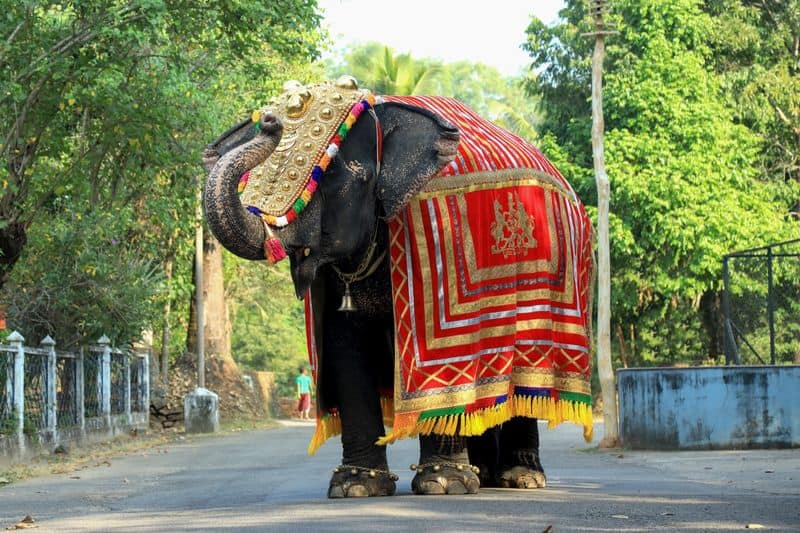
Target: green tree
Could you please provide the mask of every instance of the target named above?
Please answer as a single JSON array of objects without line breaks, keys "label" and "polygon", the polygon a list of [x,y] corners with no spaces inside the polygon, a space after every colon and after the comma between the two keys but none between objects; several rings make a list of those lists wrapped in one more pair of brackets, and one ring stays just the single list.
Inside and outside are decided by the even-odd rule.
[{"label": "green tree", "polygon": [[72,349],[79,345],[93,342],[107,334],[116,344],[123,344],[139,338],[143,330],[150,327],[155,309],[155,293],[163,288],[163,276],[158,262],[143,256],[124,239],[127,229],[124,217],[130,213],[112,213],[93,211],[87,214],[72,210],[62,201],[56,207],[65,210],[62,214],[51,219],[50,224],[33,225],[23,259],[24,267],[14,272],[9,290],[4,292],[3,300],[8,306],[11,328],[23,330],[27,339],[34,345],[48,334],[56,339],[59,349]]},{"label": "green tree", "polygon": [[[762,155],[759,165],[763,178],[778,182],[800,182],[800,1],[707,0],[703,7],[717,22],[711,29],[709,45],[713,53],[711,57],[716,71],[722,75],[722,83],[736,119],[746,125],[762,139]],[[800,198],[796,197],[792,210],[800,222]]]},{"label": "green tree", "polygon": [[396,55],[388,46],[373,42],[351,47],[339,63],[330,63],[327,68],[331,77],[347,74],[353,75],[363,85],[379,94],[394,95],[443,95],[453,97],[465,103],[490,120],[530,141],[535,140],[539,117],[535,99],[526,95],[522,87],[522,79],[504,76],[496,69],[486,65],[464,61],[445,63],[426,58],[417,59],[407,54]]},{"label": "green tree", "polygon": [[[718,324],[702,319],[718,313],[700,313],[700,303],[715,307],[721,283],[721,256],[730,251],[785,239],[792,234],[785,188],[758,180],[759,137],[737,121],[726,104],[722,82],[714,72],[709,41],[715,23],[696,0],[620,0],[614,3],[619,33],[608,40],[605,83],[606,158],[611,187],[612,319],[620,333],[618,349],[635,345],[637,363],[665,363],[696,360],[718,352],[712,340]],[[596,201],[591,171],[589,92],[589,41],[580,36],[588,29],[585,3],[571,0],[561,14],[563,21],[551,28],[534,19],[529,26],[527,48],[540,75],[528,84],[528,90],[542,98],[544,147],[589,205]]]},{"label": "green tree", "polygon": [[248,368],[271,371],[275,373],[280,395],[293,395],[294,379],[299,365],[308,363],[304,323],[303,301],[296,299],[287,262],[270,267],[263,264],[238,259],[225,253],[225,275],[227,300],[231,303],[230,312],[235,326],[232,341],[232,351],[237,363]]},{"label": "green tree", "polygon": [[536,99],[527,95],[524,90],[522,78],[503,76],[496,68],[483,64],[461,61],[443,65],[438,76],[440,94],[451,96],[467,104],[480,114],[502,127],[532,142],[537,140],[537,130],[540,119]]},{"label": "green tree", "polygon": [[0,149],[4,164],[0,168],[0,287],[4,283],[25,246],[27,230],[51,199],[67,195],[107,208],[131,203],[156,187],[185,187],[196,172],[196,152],[191,149],[197,133],[208,131],[213,109],[208,89],[220,89],[207,83],[238,62],[249,68],[251,79],[268,78],[260,53],[301,56],[316,53],[315,42],[302,27],[315,27],[318,21],[313,0],[256,3],[213,0],[168,2],[161,0],[73,2],[2,0],[0,63]]},{"label": "green tree", "polygon": [[[66,293],[71,277],[83,284],[84,265],[95,265],[97,276],[110,275],[108,280],[95,280],[99,286],[113,284],[117,305],[141,306],[117,342],[131,341],[144,324],[157,330],[166,320],[185,332],[188,296],[191,290],[191,259],[196,180],[204,172],[200,163],[201,148],[223,130],[265,102],[270,91],[277,90],[287,73],[310,72],[308,61],[316,56],[320,37],[315,3],[311,0],[258,3],[214,0],[165,2],[160,0],[73,2],[23,2],[0,0],[5,15],[0,22],[0,64],[4,74],[0,80],[0,150],[4,156],[0,168],[0,285],[6,285],[2,299],[11,299],[9,292],[31,291],[39,280],[29,272],[47,273],[58,268],[63,284],[49,285],[61,301],[71,300]],[[96,326],[110,333],[120,318],[97,307],[98,313],[85,313],[84,320],[99,322],[80,329],[93,332]],[[70,251],[82,246],[87,252],[71,261],[50,256],[60,253],[54,242]],[[17,305],[9,320],[25,328],[33,316]],[[62,312],[48,317],[50,331],[61,331],[56,322],[67,318]],[[146,268],[123,268],[126,258],[156,270],[152,276]],[[167,300],[176,304],[170,317],[157,312]],[[177,349],[184,341],[175,337],[169,341]],[[171,276],[162,275],[170,264],[175,265]],[[12,271],[18,260],[25,264]]]},{"label": "green tree", "polygon": [[409,54],[397,54],[388,46],[373,42],[365,45],[357,45],[348,50],[344,55],[343,64],[332,66],[332,70],[338,75],[343,74],[351,74],[361,83],[379,94],[396,95],[408,95],[431,94],[436,92],[437,86],[436,76],[442,66],[437,62],[430,60],[416,60]]}]

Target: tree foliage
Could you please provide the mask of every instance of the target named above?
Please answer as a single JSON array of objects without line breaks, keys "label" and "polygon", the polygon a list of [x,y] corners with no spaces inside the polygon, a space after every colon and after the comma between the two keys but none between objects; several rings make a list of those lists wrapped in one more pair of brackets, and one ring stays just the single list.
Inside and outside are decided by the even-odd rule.
[{"label": "tree foliage", "polygon": [[279,394],[293,396],[296,391],[293,380],[299,366],[308,364],[304,322],[303,303],[295,297],[292,281],[286,262],[269,267],[261,263],[237,259],[226,253],[225,258],[226,269],[225,282],[234,329],[232,341],[232,351],[238,364],[250,368],[275,372]]},{"label": "tree foliage", "polygon": [[[116,342],[123,343],[135,339],[144,323],[157,330],[163,319],[157,311],[167,298],[180,304],[170,320],[184,322],[190,289],[196,190],[203,173],[200,157],[204,144],[267,100],[288,75],[307,74],[321,39],[314,0],[282,0],[277,2],[125,0],[66,2],[0,0],[4,15],[0,19],[0,112],[0,278],[6,302],[18,293],[39,294],[51,303],[37,308],[46,332],[60,331],[72,319],[52,306],[53,297],[77,307],[94,293],[79,293],[89,277],[111,292],[103,300],[97,299],[97,312],[84,312],[85,332],[120,330]],[[24,329],[31,320],[30,307],[14,305],[9,322]],[[163,265],[174,260],[175,272],[168,281],[163,274]],[[112,312],[111,297],[116,307],[126,306],[121,316]],[[62,249],[75,257],[53,259]],[[51,269],[53,284],[41,287]],[[182,340],[173,338],[176,349]]]},{"label": "tree foliage", "polygon": [[388,46],[373,42],[352,47],[344,54],[342,62],[328,64],[329,75],[336,77],[343,74],[353,75],[363,85],[379,94],[392,95],[439,95],[450,96],[462,101],[484,116],[501,126],[531,141],[536,139],[536,129],[538,122],[535,99],[527,96],[521,89],[522,79],[504,76],[491,66],[463,61],[447,63],[426,58],[415,58],[408,54],[397,54]]},{"label": "tree foliage", "polygon": [[437,89],[436,77],[441,68],[440,62],[429,60],[416,60],[409,54],[397,54],[388,46],[373,42],[352,47],[344,54],[342,63],[330,66],[335,75],[350,74],[378,94],[397,95],[412,95],[429,94]]},{"label": "tree foliage", "polygon": [[[746,125],[762,139],[762,157],[757,163],[763,178],[778,183],[800,182],[800,0],[776,0],[707,0],[703,7],[715,20],[709,40],[714,68],[720,75],[727,99],[737,121]],[[800,197],[795,196],[793,208],[796,217],[800,220]]]},{"label": "tree foliage", "polygon": [[[715,312],[700,312],[701,301],[714,308],[717,299],[709,297],[721,288],[721,257],[727,252],[791,238],[798,229],[788,218],[789,197],[785,185],[759,179],[758,163],[763,154],[763,138],[738,120],[729,106],[725,82],[715,73],[712,49],[715,21],[696,0],[619,0],[613,5],[620,34],[608,38],[604,94],[607,166],[612,188],[611,207],[612,319],[621,333],[619,346],[637,346],[637,362],[666,363],[715,355],[718,347],[711,342],[718,326]],[[564,21],[551,28],[534,19],[529,27],[527,48],[540,75],[528,83],[528,90],[542,99],[544,146],[589,205],[596,202],[591,166],[589,41],[580,35],[588,29],[584,2],[569,1],[561,14]]]}]

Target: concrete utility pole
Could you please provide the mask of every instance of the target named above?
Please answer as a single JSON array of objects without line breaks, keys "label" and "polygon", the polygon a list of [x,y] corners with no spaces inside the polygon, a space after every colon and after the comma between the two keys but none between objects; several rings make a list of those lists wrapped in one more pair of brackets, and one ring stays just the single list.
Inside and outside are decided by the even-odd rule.
[{"label": "concrete utility pole", "polygon": [[608,12],[608,0],[590,0],[589,6],[595,30],[584,35],[595,37],[595,44],[592,60],[592,126],[591,134],[594,166],[598,196],[597,242],[598,250],[598,277],[597,362],[603,402],[604,435],[600,443],[601,449],[619,446],[619,441],[615,377],[611,361],[610,294],[609,206],[610,186],[604,163],[604,121],[602,103],[602,70],[605,51],[604,36],[614,34],[613,26],[604,20]]},{"label": "concrete utility pole", "polygon": [[203,247],[202,200],[202,179],[198,179],[198,185],[196,215],[196,227],[195,242],[196,246],[195,263],[195,272],[196,294],[195,311],[197,331],[198,387],[184,398],[184,421],[186,433],[207,433],[219,431],[219,402],[218,395],[205,388],[205,347],[204,328],[205,324],[203,282],[203,264],[204,260]]},{"label": "concrete utility pole", "polygon": [[205,388],[205,341],[204,336],[205,322],[203,288],[203,234],[202,211],[202,186],[199,182],[197,194],[196,219],[195,246],[196,246],[195,261],[195,281],[196,285],[195,302],[196,306],[195,311],[197,331],[198,383],[198,388]]}]

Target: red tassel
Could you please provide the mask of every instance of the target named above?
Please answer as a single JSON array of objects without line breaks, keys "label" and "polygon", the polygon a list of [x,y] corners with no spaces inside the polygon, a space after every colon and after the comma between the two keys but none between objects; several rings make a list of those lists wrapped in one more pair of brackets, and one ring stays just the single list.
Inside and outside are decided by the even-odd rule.
[{"label": "red tassel", "polygon": [[264,247],[265,255],[270,263],[274,264],[286,257],[287,255],[282,245],[278,239],[274,237],[265,239]]},{"label": "red tassel", "polygon": [[274,264],[288,256],[286,252],[278,238],[275,235],[267,222],[262,218],[264,224],[266,235],[265,241],[263,246],[264,248],[264,255],[271,264]]}]

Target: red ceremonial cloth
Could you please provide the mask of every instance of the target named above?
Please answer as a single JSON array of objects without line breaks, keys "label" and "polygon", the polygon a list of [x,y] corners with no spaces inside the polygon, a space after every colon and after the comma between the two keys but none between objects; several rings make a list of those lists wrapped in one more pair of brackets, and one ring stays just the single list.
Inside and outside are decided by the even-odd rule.
[{"label": "red ceremonial cloth", "polygon": [[[391,274],[395,325],[395,368],[393,412],[387,414],[393,429],[381,443],[421,433],[475,435],[516,415],[550,420],[551,426],[567,420],[583,424],[585,437],[591,439],[590,346],[591,285],[593,277],[592,226],[581,202],[561,174],[533,145],[485,120],[455,99],[440,97],[385,97],[386,102],[400,102],[428,109],[454,124],[461,132],[458,156],[427,184],[396,217],[389,221]],[[310,451],[339,430],[333,413],[321,419]],[[312,335],[308,335],[310,356],[315,359]]]}]

